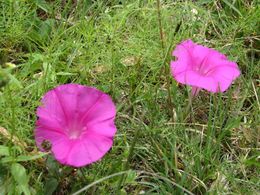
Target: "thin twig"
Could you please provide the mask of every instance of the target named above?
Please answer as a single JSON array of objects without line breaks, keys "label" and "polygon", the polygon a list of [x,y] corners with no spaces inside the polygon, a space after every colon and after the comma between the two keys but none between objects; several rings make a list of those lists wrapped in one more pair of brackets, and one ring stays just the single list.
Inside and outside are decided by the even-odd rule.
[{"label": "thin twig", "polygon": [[258,107],[259,111],[260,109],[260,105],[259,100],[255,86],[252,80],[251,84],[252,82],[252,85],[255,95],[257,101]]}]

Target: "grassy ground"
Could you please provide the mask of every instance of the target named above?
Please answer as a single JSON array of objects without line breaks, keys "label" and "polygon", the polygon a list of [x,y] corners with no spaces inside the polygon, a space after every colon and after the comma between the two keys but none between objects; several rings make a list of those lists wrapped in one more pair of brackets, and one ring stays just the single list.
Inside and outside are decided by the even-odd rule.
[{"label": "grassy ground", "polygon": [[[6,85],[0,89],[0,194],[51,194],[54,190],[56,194],[70,194],[81,189],[87,194],[260,194],[260,166],[259,157],[260,110],[259,28],[260,10],[256,0],[233,0],[161,1],[158,9],[157,1],[93,1],[82,0],[66,3],[59,1],[30,0],[22,1],[1,0],[0,27],[0,85]],[[43,94],[57,85],[70,82],[93,86],[111,95],[117,106],[117,126],[118,130],[113,147],[103,160],[79,170],[73,170],[68,167],[62,167],[49,156],[40,157],[36,151],[33,132],[36,119],[35,111]],[[226,93],[213,95],[203,91],[193,101],[190,110],[188,106],[190,88],[177,84],[168,73],[171,52],[180,41],[188,38],[216,49],[227,55],[230,59],[237,62],[242,73]],[[16,68],[12,68],[10,63],[16,64]]]}]

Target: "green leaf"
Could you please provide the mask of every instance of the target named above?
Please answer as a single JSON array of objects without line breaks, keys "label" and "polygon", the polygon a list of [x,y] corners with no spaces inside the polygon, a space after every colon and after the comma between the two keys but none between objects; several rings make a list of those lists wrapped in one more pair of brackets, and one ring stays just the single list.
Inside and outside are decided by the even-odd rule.
[{"label": "green leaf", "polygon": [[9,156],[2,158],[0,162],[2,163],[15,162],[21,162],[35,160],[43,157],[49,154],[47,153],[40,153],[40,154],[29,156],[21,155],[15,158],[16,157]]},{"label": "green leaf", "polygon": [[9,147],[1,145],[0,146],[0,156],[9,156],[10,154]]},{"label": "green leaf", "polygon": [[44,0],[36,0],[36,4],[39,8],[48,13],[50,11],[50,7],[46,1]]},{"label": "green leaf", "polygon": [[29,188],[29,186],[28,185],[24,186],[26,185],[18,185],[17,188],[21,193],[22,195],[22,191],[25,195],[30,195],[31,194]]},{"label": "green leaf", "polygon": [[26,170],[21,164],[17,163],[13,163],[11,166],[11,171],[12,175],[17,183],[21,185],[26,185],[28,182],[28,178],[26,172]]},{"label": "green leaf", "polygon": [[15,158],[12,156],[7,156],[3,158],[1,158],[0,163],[6,163],[11,162],[15,162]]},{"label": "green leaf", "polygon": [[56,178],[51,178],[47,179],[47,180],[45,184],[45,193],[43,194],[48,195],[52,195],[58,186],[58,182]]},{"label": "green leaf", "polygon": [[256,156],[258,155],[254,156],[244,161],[245,165],[253,167],[257,167],[260,168],[260,156]]},{"label": "green leaf", "polygon": [[29,195],[30,193],[29,187],[28,184],[29,179],[26,173],[26,169],[21,165],[17,163],[13,163],[11,166],[11,173],[13,177],[17,184],[18,184],[17,189],[22,192],[26,195]]},{"label": "green leaf", "polygon": [[61,172],[57,171],[59,170],[59,165],[55,159],[51,156],[49,156],[46,161],[46,166],[49,171],[49,174],[54,175],[59,175],[60,177],[61,173]]},{"label": "green leaf", "polygon": [[[7,173],[7,168],[1,164],[0,163],[0,190],[1,188],[3,186],[6,181]],[[0,194],[2,194],[4,193],[1,193],[1,189],[0,192]]]},{"label": "green leaf", "polygon": [[136,171],[132,170],[131,169],[127,175],[125,183],[129,184],[134,183],[136,182],[134,181],[138,178],[137,177]]},{"label": "green leaf", "polygon": [[77,74],[77,73],[63,72],[58,72],[57,75],[62,76],[76,76]]},{"label": "green leaf", "polygon": [[49,154],[47,153],[40,153],[40,154],[29,156],[21,155],[16,158],[17,163],[18,162],[29,161],[38,159],[43,157]]},{"label": "green leaf", "polygon": [[238,15],[242,17],[242,15],[240,11],[232,4],[228,1],[226,0],[222,0],[226,5],[230,7],[230,9],[233,9]]},{"label": "green leaf", "polygon": [[9,74],[10,79],[10,83],[12,83],[16,85],[17,87],[22,88],[23,88],[22,84],[21,83],[16,77],[11,74]]},{"label": "green leaf", "polygon": [[8,84],[10,79],[7,72],[0,69],[0,88],[3,87]]}]

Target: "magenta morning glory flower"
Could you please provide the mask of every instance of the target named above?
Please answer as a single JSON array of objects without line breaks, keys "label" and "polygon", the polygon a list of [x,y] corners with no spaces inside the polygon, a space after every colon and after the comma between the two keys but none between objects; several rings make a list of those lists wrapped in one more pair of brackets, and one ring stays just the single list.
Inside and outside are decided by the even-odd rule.
[{"label": "magenta morning glory flower", "polygon": [[77,167],[81,167],[92,163],[102,158],[105,154],[112,146],[113,142],[113,138],[116,132],[114,121],[116,113],[116,108],[110,97],[106,94],[94,88],[76,84],[64,84],[66,85],[61,85],[51,90],[45,94],[42,100],[43,105],[38,107],[37,112],[38,119],[36,123],[35,136],[37,145],[43,152],[44,150],[43,143],[50,142],[51,146],[51,150],[55,158],[62,164]]},{"label": "magenta morning glory flower", "polygon": [[218,92],[222,92],[226,91],[231,84],[240,74],[239,68],[236,63],[228,60],[226,56],[215,50],[192,42],[192,40],[186,40],[179,44],[173,52],[173,55],[178,59],[175,61],[171,61],[171,71],[173,76],[179,83],[186,84],[192,86],[192,94],[195,95],[201,90],[199,89],[204,89],[214,93]]}]

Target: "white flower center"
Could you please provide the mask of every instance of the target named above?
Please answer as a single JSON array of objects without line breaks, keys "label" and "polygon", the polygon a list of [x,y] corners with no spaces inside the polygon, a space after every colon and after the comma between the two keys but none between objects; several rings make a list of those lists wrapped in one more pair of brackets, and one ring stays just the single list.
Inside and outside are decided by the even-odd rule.
[{"label": "white flower center", "polygon": [[80,134],[81,134],[80,131],[71,131],[69,134],[69,138],[71,139],[75,139],[79,138]]},{"label": "white flower center", "polygon": [[70,128],[68,132],[69,139],[77,139],[81,136],[82,132],[83,132],[88,128],[85,126],[81,128]]}]

